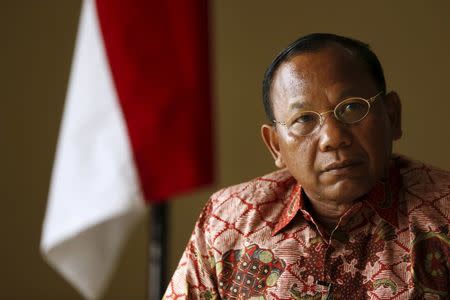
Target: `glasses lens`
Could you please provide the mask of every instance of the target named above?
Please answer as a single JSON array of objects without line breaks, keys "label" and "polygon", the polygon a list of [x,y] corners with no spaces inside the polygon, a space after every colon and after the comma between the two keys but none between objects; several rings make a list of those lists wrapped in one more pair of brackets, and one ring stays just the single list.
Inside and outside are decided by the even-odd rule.
[{"label": "glasses lens", "polygon": [[355,123],[363,119],[367,114],[369,110],[369,103],[363,99],[357,98],[351,98],[346,100],[345,100],[338,105],[335,109],[335,114],[338,119],[343,122],[349,124]]},{"label": "glasses lens", "polygon": [[292,120],[288,125],[289,130],[293,135],[302,136],[306,135],[314,131],[315,128],[319,125],[320,121],[320,117],[317,113],[313,112],[302,112],[295,116]]}]

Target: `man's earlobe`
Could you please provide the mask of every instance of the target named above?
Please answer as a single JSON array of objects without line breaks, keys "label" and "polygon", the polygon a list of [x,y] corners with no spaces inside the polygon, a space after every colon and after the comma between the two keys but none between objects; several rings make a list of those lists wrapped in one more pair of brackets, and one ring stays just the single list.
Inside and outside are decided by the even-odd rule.
[{"label": "man's earlobe", "polygon": [[267,124],[265,124],[261,126],[261,134],[264,142],[269,151],[274,159],[275,165],[279,168],[284,168],[285,164],[282,157],[279,146],[278,135],[274,127]]},{"label": "man's earlobe", "polygon": [[401,114],[402,110],[401,103],[399,96],[395,91],[391,91],[386,95],[385,99],[385,103],[387,110],[388,116],[390,120],[392,128],[392,136],[393,140],[397,140],[401,138],[402,134],[401,118]]}]

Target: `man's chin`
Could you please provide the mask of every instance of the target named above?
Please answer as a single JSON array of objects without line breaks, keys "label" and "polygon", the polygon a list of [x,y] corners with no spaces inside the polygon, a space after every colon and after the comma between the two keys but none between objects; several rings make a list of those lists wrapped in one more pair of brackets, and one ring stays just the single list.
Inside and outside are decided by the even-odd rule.
[{"label": "man's chin", "polygon": [[328,198],[333,201],[344,203],[348,203],[353,202],[369,192],[372,186],[367,180],[361,181],[363,180],[351,179],[347,178],[340,180],[331,185],[324,187],[323,192],[321,196],[326,199]]}]

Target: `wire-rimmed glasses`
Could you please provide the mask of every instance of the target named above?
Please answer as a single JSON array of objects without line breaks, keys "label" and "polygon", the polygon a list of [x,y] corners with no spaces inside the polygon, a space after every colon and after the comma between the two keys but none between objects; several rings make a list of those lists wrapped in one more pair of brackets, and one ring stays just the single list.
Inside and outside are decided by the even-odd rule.
[{"label": "wire-rimmed glasses", "polygon": [[321,127],[327,114],[333,112],[336,119],[345,124],[354,124],[360,121],[366,117],[370,110],[371,106],[374,102],[383,92],[379,92],[378,94],[368,99],[360,97],[353,97],[345,99],[336,105],[334,109],[319,113],[315,111],[302,111],[297,113],[284,123],[273,119],[273,123],[281,125],[287,128],[290,133],[296,136],[305,136],[311,134]]}]

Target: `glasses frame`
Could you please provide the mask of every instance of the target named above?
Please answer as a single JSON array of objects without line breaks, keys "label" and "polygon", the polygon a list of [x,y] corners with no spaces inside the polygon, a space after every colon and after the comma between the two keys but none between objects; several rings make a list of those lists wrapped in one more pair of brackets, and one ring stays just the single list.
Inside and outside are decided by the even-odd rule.
[{"label": "glasses frame", "polygon": [[[361,97],[350,97],[343,100],[336,105],[334,109],[322,112],[310,111],[304,111],[301,113],[313,113],[319,116],[319,125],[315,127],[312,131],[306,134],[299,136],[307,136],[312,134],[320,128],[321,128],[324,122],[325,118],[324,116],[332,112],[338,121],[344,124],[350,125],[359,122],[365,118],[369,113],[371,109],[372,105],[376,100],[384,91],[380,91],[374,96],[368,99]],[[362,100],[367,103],[368,109],[364,116],[357,120],[353,122],[345,122],[340,119],[337,114],[337,108],[353,99],[357,99]],[[271,120],[275,125],[278,124],[284,127],[289,130],[288,122],[283,122],[275,120]]]}]

